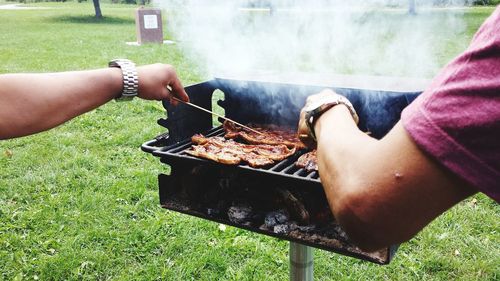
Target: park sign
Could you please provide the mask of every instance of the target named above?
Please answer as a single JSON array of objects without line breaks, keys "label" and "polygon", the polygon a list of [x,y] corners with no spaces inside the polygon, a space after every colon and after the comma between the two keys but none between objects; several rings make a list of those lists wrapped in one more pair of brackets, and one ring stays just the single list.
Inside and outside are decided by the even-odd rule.
[{"label": "park sign", "polygon": [[137,42],[138,44],[149,43],[163,43],[163,33],[162,24],[161,9],[146,9],[141,7],[136,10],[136,15],[135,19],[136,23]]}]

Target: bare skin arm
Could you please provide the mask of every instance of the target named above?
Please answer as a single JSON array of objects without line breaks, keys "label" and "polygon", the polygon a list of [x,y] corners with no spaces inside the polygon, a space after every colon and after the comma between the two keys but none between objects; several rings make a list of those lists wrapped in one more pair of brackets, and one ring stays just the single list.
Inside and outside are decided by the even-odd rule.
[{"label": "bare skin arm", "polygon": [[435,218],[458,202],[475,193],[474,189],[443,168],[419,149],[409,136],[400,122],[381,140],[374,139],[359,130],[346,107],[339,104],[321,115],[315,124],[315,130],[317,138],[318,165],[322,183],[330,206],[336,218],[353,240],[366,250],[375,250],[396,243],[407,241]]},{"label": "bare skin arm", "polygon": [[[68,120],[98,107],[120,95],[123,86],[121,70],[117,68],[105,68],[95,70],[38,74],[10,74],[0,75],[0,139],[19,137],[50,129]],[[171,86],[173,94],[183,100],[189,100],[172,66],[161,64],[137,67],[139,79],[139,97],[150,100],[157,100],[168,99],[171,93],[167,90],[166,86]]]}]

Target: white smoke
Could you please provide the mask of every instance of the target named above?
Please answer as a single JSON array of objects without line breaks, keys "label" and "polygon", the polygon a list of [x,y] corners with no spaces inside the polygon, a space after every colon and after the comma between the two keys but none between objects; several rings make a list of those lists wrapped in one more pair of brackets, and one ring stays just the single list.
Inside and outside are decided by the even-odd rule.
[{"label": "white smoke", "polygon": [[[455,9],[439,9],[421,4],[428,1],[417,1],[417,16],[408,15],[408,1],[398,0],[347,1],[333,0],[269,0],[265,1],[249,0],[245,1],[227,0],[159,0],[155,3],[166,11],[167,27],[186,55],[196,61],[202,69],[212,76],[221,71],[269,70],[293,72],[319,72],[424,77],[432,77],[449,58],[442,59],[443,49],[450,45],[443,41],[464,32],[463,11],[456,8],[464,5],[464,1],[452,1]],[[461,41],[457,44],[465,48],[466,42]]]}]

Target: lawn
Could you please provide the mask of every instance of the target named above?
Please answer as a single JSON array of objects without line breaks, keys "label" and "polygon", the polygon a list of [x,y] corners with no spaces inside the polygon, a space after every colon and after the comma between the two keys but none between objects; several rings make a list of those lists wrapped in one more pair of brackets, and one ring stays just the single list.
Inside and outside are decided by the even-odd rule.
[{"label": "lawn", "polygon": [[[160,103],[135,100],[129,103],[110,103],[50,131],[19,139],[0,141],[0,279],[5,280],[284,280],[288,278],[288,243],[231,227],[221,231],[218,224],[163,210],[158,205],[157,174],[169,172],[158,160],[140,151],[140,144],[163,131],[155,122],[165,114]],[[0,73],[19,72],[49,72],[104,67],[110,58],[127,57],[140,64],[167,62],[175,66],[183,82],[187,85],[207,79],[204,70],[174,45],[127,46],[125,42],[135,40],[134,6],[102,4],[105,20],[97,21],[92,18],[93,7],[91,2],[41,3],[35,4],[48,9],[32,10],[0,10]],[[395,259],[390,265],[380,266],[320,250],[315,250],[315,278],[321,280],[497,280],[500,276],[500,206],[485,196],[478,194],[458,205],[434,221],[415,238],[401,246]],[[494,8],[469,8],[464,15],[467,25],[460,38],[449,38],[447,32],[437,32],[441,37],[435,38],[447,48],[439,48],[440,63],[444,64],[464,48],[474,32]]]}]

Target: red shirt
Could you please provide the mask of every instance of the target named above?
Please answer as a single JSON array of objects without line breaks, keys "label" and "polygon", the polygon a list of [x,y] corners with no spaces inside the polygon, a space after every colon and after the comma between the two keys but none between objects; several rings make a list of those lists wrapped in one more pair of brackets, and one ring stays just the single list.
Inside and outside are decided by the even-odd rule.
[{"label": "red shirt", "polygon": [[500,202],[500,5],[494,12],[483,24],[475,35],[468,49],[444,68],[433,81],[430,87],[402,112],[402,121],[405,128],[419,147],[449,170],[498,202]]}]

